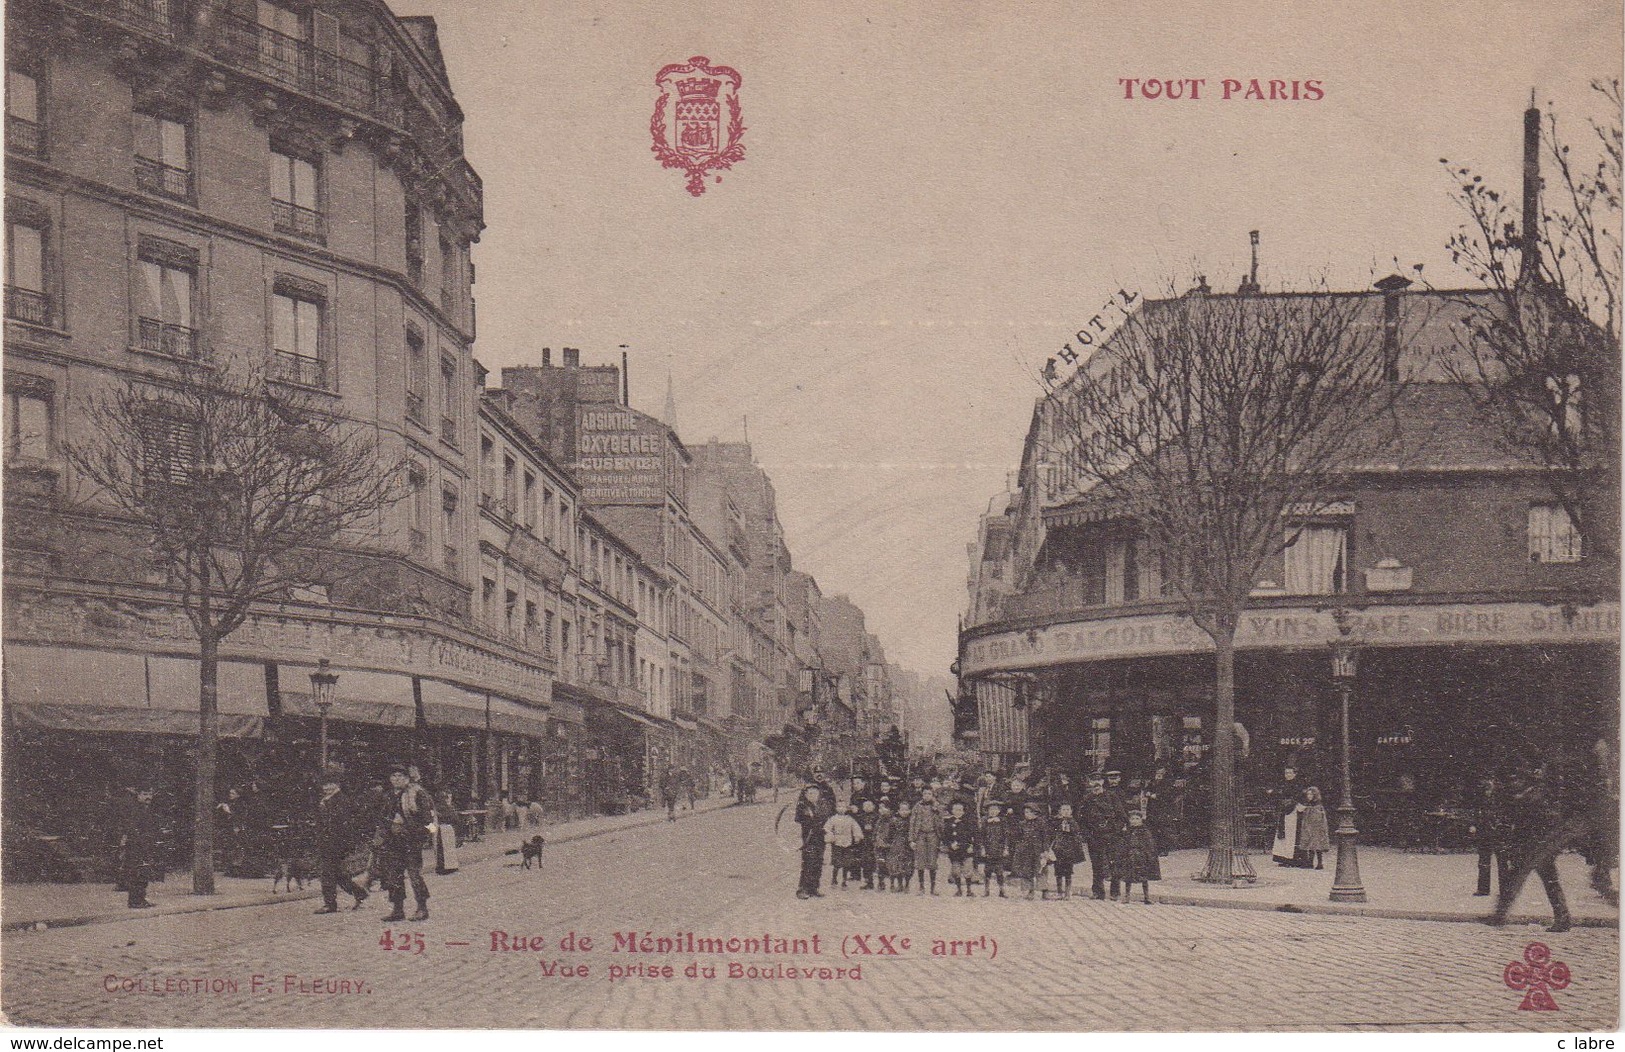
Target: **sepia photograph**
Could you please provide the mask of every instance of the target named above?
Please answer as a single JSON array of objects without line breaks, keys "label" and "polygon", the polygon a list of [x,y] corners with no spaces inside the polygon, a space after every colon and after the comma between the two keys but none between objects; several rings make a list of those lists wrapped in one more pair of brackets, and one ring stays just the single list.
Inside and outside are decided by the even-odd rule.
[{"label": "sepia photograph", "polygon": [[1620,1027],[1622,10],[1601,0],[1338,5],[865,0],[6,0],[2,643],[0,682],[0,1016],[12,1032],[299,1030],[318,1047],[350,1047],[351,1031],[587,1031],[1194,1034],[1610,1034]]}]

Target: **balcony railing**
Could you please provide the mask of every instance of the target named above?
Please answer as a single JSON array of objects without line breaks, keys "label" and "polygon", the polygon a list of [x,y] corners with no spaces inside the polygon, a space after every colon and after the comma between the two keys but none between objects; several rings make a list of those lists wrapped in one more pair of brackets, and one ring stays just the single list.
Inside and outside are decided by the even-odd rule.
[{"label": "balcony railing", "polygon": [[320,211],[273,198],[272,205],[273,224],[276,232],[289,234],[310,240],[321,241],[325,240],[325,223],[323,215]]},{"label": "balcony railing", "polygon": [[189,327],[143,317],[138,320],[138,344],[141,350],[179,358],[194,359],[198,357],[197,331]]},{"label": "balcony railing", "polygon": [[175,167],[159,161],[137,157],[135,163],[137,187],[142,191],[183,201],[190,201],[192,197],[192,174],[190,170]]},{"label": "balcony railing", "polygon": [[325,390],[329,387],[327,362],[323,359],[277,349],[272,358],[272,378],[279,381]]},{"label": "balcony railing", "polygon": [[38,325],[49,325],[51,318],[51,306],[49,296],[43,292],[7,285],[5,289],[5,310],[7,318]]},{"label": "balcony railing", "polygon": [[30,156],[39,156],[42,148],[42,131],[39,123],[8,113],[6,126],[7,140],[7,149]]},{"label": "balcony railing", "polygon": [[107,0],[104,6],[115,20],[150,33],[166,37],[172,34],[175,22],[175,15],[180,4],[174,0]]},{"label": "balcony railing", "polygon": [[328,99],[346,107],[390,119],[394,107],[386,107],[370,67],[315,48],[309,41],[279,32],[235,13],[224,5],[209,5],[207,12],[209,43],[220,56],[294,89]]}]

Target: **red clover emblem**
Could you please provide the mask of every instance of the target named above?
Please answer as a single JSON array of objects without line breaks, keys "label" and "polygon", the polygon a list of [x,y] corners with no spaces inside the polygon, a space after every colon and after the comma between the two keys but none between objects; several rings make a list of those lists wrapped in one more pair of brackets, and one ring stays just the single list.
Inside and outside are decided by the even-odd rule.
[{"label": "red clover emblem", "polygon": [[1550,949],[1543,943],[1535,942],[1527,945],[1522,960],[1509,962],[1504,969],[1503,978],[1506,986],[1514,990],[1526,991],[1518,1010],[1557,1011],[1559,1007],[1552,996],[1552,991],[1564,989],[1570,985],[1571,975],[1566,962],[1552,961]]}]

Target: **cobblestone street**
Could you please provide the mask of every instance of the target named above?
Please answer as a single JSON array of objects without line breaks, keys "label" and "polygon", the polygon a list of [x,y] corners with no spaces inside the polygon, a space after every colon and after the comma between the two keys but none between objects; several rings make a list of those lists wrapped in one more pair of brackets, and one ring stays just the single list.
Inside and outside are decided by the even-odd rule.
[{"label": "cobblestone street", "polygon": [[[503,856],[432,881],[431,921],[387,930],[423,934],[422,954],[379,947],[385,903],[375,895],[360,912],[316,917],[309,901],[10,935],[4,949],[4,1008],[11,1022],[37,1025],[906,1029],[1340,1029],[1595,1030],[1615,1027],[1618,979],[1617,931],[1587,928],[1550,936],[1540,929],[1155,905],[954,898],[944,878],[939,898],[833,889],[821,900],[794,899],[795,857],[787,837],[773,829],[778,807],[763,803],[551,847],[542,872],[523,871]],[[820,938],[820,956],[613,952],[615,934]],[[1503,984],[1503,969],[1537,939],[1568,965],[1573,981],[1554,993],[1559,1012],[1519,1011],[1522,995]],[[860,968],[861,978],[728,979],[729,962],[760,969]],[[544,951],[491,952],[491,931],[547,941]],[[611,968],[672,966],[674,978],[611,978]],[[594,941],[588,953],[557,952],[558,940],[571,930]],[[932,956],[936,939],[972,942],[972,956]],[[545,976],[543,964],[587,965],[586,977]],[[716,967],[717,978],[684,978],[686,965]],[[854,952],[853,935],[869,935],[870,956]],[[161,993],[167,979],[187,991]]]}]

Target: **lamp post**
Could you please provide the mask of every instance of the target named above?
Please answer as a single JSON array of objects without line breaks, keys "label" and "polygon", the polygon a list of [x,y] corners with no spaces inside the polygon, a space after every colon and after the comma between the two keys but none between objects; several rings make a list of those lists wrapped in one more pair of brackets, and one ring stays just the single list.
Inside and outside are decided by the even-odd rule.
[{"label": "lamp post", "polygon": [[1332,672],[1334,684],[1340,698],[1341,720],[1341,766],[1342,796],[1337,810],[1338,825],[1334,834],[1337,844],[1335,879],[1329,898],[1336,902],[1366,902],[1367,897],[1359,871],[1356,839],[1358,834],[1352,797],[1350,758],[1350,700],[1357,667],[1356,651],[1347,638],[1346,618],[1338,618],[1338,627],[1343,636],[1332,643]]},{"label": "lamp post", "polygon": [[317,671],[310,674],[313,701],[318,710],[320,722],[320,742],[319,763],[321,770],[325,771],[328,763],[328,739],[327,722],[329,710],[334,701],[338,674],[331,671],[329,659],[321,658]]}]

